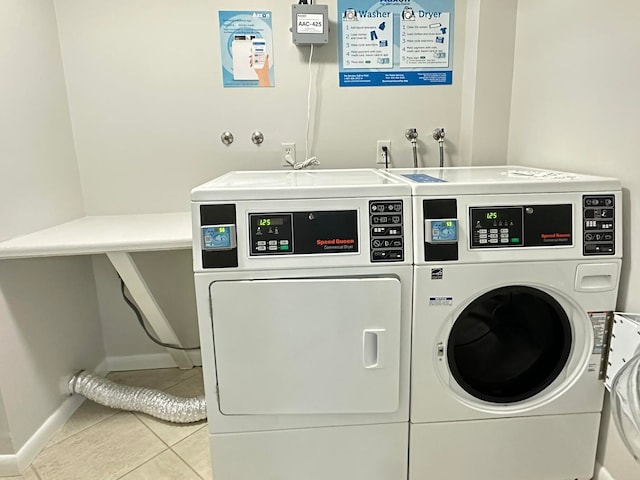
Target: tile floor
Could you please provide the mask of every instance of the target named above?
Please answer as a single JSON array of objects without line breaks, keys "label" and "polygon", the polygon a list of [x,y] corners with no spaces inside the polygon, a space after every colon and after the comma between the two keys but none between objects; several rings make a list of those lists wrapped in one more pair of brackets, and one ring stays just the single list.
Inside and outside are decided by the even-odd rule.
[{"label": "tile floor", "polygon": [[[212,480],[212,472],[209,455],[206,422],[184,425],[171,424],[142,414],[114,410],[86,400],[41,453],[28,470],[21,477],[8,477],[1,480],[161,480]],[[109,373],[108,378],[116,382],[128,385],[156,388],[178,396],[194,396],[204,394],[201,368],[195,368],[190,370],[168,369],[116,372]]]}]

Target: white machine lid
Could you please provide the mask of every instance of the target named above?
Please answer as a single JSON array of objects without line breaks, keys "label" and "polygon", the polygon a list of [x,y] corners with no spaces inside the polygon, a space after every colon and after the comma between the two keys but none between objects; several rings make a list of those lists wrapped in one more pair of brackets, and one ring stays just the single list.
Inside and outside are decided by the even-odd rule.
[{"label": "white machine lid", "polygon": [[458,167],[436,168],[398,169],[385,170],[385,174],[397,179],[403,180],[411,185],[414,194],[423,195],[443,194],[536,193],[602,191],[620,190],[620,181],[614,178],[594,176],[521,166],[487,166],[485,167]]},{"label": "white machine lid", "polygon": [[374,169],[345,169],[343,170],[238,171],[230,172],[193,189],[190,196],[193,201],[228,200],[295,199],[324,198],[345,198],[411,195],[411,187],[403,180],[387,176]]}]

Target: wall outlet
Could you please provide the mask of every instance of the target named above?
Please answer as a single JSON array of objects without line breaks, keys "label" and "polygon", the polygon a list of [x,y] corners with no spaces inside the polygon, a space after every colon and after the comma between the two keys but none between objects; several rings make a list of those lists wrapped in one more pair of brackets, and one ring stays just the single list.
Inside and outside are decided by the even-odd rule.
[{"label": "wall outlet", "polygon": [[287,160],[287,156],[291,157],[290,161],[295,164],[296,162],[296,158],[295,143],[281,143],[281,165],[284,167],[293,167]]},{"label": "wall outlet", "polygon": [[[376,164],[380,164],[384,165],[388,163],[390,166],[391,162],[390,154],[391,142],[390,140],[377,140],[376,160]],[[386,154],[383,147],[386,147]]]}]

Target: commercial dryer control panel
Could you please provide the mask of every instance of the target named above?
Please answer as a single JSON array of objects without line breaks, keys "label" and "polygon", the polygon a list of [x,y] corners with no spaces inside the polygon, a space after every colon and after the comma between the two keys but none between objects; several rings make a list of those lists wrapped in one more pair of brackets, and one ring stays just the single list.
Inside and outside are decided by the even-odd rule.
[{"label": "commercial dryer control panel", "polygon": [[[329,211],[309,211],[278,213],[249,213],[249,224],[251,256],[267,256],[301,254],[333,254],[356,253],[362,250],[358,236],[358,210],[331,210]],[[370,237],[370,259],[371,263],[386,262],[398,262],[404,259],[403,202],[399,200],[371,200],[369,204],[368,218]]]},{"label": "commercial dryer control panel", "polygon": [[346,254],[365,254],[356,262],[378,263],[405,262],[405,240],[404,199],[387,199],[363,200],[357,208],[316,209],[302,210],[266,210],[250,207],[239,213],[236,204],[200,205],[200,243],[203,268],[226,268],[239,266],[238,259],[239,255],[249,259],[294,257],[304,255],[317,256],[331,254],[346,258]]},{"label": "commercial dryer control panel", "polygon": [[354,253],[359,251],[358,227],[358,219],[357,210],[333,210],[329,211],[309,211],[278,213],[249,213],[250,256],[337,253],[335,254]]},{"label": "commercial dryer control panel", "polygon": [[371,238],[371,262],[398,262],[404,260],[404,245],[403,204],[401,200],[369,201],[369,223]]}]

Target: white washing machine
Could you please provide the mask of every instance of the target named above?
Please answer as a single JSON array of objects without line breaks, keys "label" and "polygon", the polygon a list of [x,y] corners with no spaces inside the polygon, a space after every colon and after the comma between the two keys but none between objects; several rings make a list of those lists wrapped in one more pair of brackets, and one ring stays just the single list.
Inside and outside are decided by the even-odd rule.
[{"label": "white washing machine", "polygon": [[602,369],[606,359],[607,328],[616,304],[622,253],[622,197],[618,180],[519,167],[463,168],[392,170],[392,176],[410,182],[413,189],[414,233],[414,291],[410,425],[410,479],[491,480],[553,480],[590,479],[593,474],[603,395]]},{"label": "white washing machine", "polygon": [[232,172],[192,190],[195,281],[213,468],[215,480],[396,480],[407,478],[412,277],[412,240],[410,187],[372,170],[322,170],[312,171]]}]

